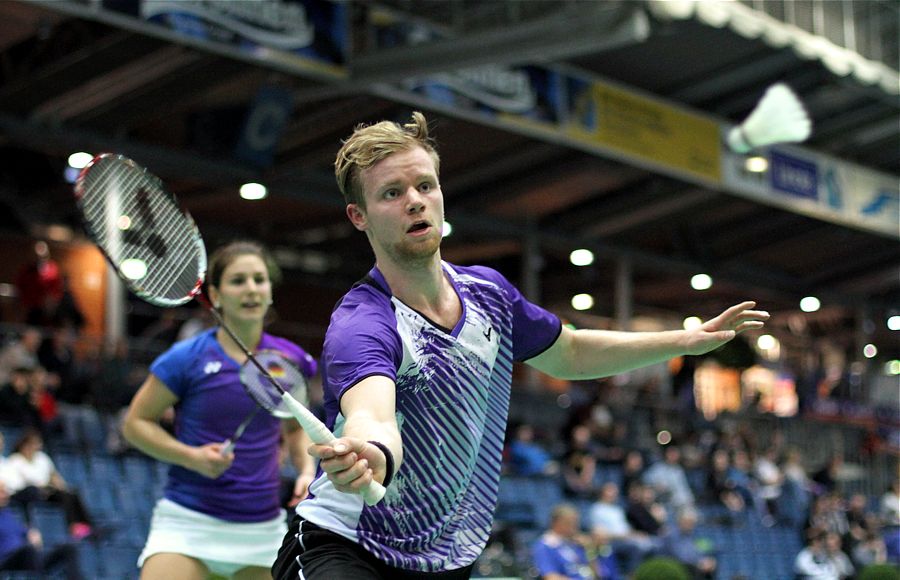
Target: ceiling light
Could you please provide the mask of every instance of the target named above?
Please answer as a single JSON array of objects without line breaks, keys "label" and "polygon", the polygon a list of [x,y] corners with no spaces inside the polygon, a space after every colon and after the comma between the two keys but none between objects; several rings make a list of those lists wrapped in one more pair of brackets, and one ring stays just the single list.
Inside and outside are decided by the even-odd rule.
[{"label": "ceiling light", "polygon": [[893,315],[888,318],[887,322],[887,326],[889,330],[895,331],[900,330],[900,315]]},{"label": "ceiling light", "polygon": [[820,301],[818,298],[811,296],[802,298],[800,302],[800,307],[802,311],[807,312],[815,312],[819,310],[821,305]]},{"label": "ceiling light", "polygon": [[759,156],[754,156],[746,159],[745,164],[745,169],[749,172],[757,173],[761,173],[767,171],[768,167],[768,161],[765,157]]},{"label": "ceiling light", "polygon": [[900,375],[900,360],[895,359],[890,361],[885,364],[885,374],[891,376]]},{"label": "ceiling light", "polygon": [[712,285],[712,279],[709,275],[705,274],[696,274],[691,279],[691,287],[696,290],[705,290],[709,289]]},{"label": "ceiling light", "polygon": [[877,347],[873,344],[869,343],[871,344],[866,344],[863,348],[863,353],[866,358],[873,358],[877,355],[878,351]]},{"label": "ceiling light", "polygon": [[243,184],[240,189],[240,197],[246,200],[260,200],[267,197],[267,188],[261,184],[252,182]]},{"label": "ceiling light", "polygon": [[690,330],[695,329],[701,326],[704,322],[698,317],[694,316],[690,316],[683,320],[683,328],[686,330]]},{"label": "ceiling light", "polygon": [[571,304],[574,309],[582,311],[590,309],[594,304],[594,299],[590,294],[582,293],[573,296],[571,300]]},{"label": "ceiling light", "polygon": [[570,253],[569,259],[572,264],[578,266],[586,266],[592,264],[594,260],[594,256],[593,252],[587,249],[576,249]]},{"label": "ceiling light", "polygon": [[451,223],[446,221],[443,222],[442,231],[442,237],[445,238],[449,236],[453,233],[453,227]]},{"label": "ceiling light", "polygon": [[68,158],[68,165],[73,168],[78,169],[83,169],[86,165],[92,161],[93,157],[90,153],[84,152],[78,152],[71,154]]},{"label": "ceiling light", "polygon": [[772,336],[768,334],[765,334],[760,336],[757,340],[757,346],[762,350],[769,350],[775,347],[778,341]]}]

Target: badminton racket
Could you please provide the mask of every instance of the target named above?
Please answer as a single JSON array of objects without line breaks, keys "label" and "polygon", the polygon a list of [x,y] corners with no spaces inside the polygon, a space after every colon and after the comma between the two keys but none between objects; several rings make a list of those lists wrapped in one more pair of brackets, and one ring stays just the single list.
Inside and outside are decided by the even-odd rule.
[{"label": "badminton racket", "polygon": [[[87,233],[102,252],[119,277],[134,294],[151,304],[163,307],[181,306],[198,296],[205,304],[218,323],[240,348],[282,400],[285,408],[305,430],[312,441],[318,444],[331,444],[335,438],[325,425],[279,384],[260,363],[253,354],[224,322],[219,312],[200,297],[207,267],[206,251],[199,230],[190,215],[181,209],[174,195],[167,191],[159,178],[129,158],[117,154],[105,153],[97,156],[81,171],[76,181],[74,191]],[[367,504],[374,505],[384,496],[384,487],[373,480],[361,493]]]},{"label": "badminton racket", "polygon": [[[244,419],[230,438],[226,440],[222,452],[223,456],[233,451],[237,441],[262,408],[279,419],[290,419],[292,415],[279,392],[271,387],[267,377],[248,359],[242,366],[240,372],[240,380],[246,391],[257,404],[253,411]],[[276,351],[265,350],[255,352],[254,357],[266,370],[271,377],[294,399],[304,405],[308,403],[307,380],[303,373],[293,363]]]}]

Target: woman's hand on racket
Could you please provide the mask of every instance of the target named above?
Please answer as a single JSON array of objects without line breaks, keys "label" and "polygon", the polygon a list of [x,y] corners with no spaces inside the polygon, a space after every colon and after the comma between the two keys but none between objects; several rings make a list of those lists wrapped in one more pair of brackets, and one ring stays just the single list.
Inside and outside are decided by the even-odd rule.
[{"label": "woman's hand on racket", "polygon": [[333,440],[331,445],[310,445],[309,454],[320,460],[320,466],[336,489],[342,492],[357,494],[372,481],[382,482],[386,475],[386,460],[384,454],[379,448],[363,439],[346,437]]},{"label": "woman's hand on racket", "polygon": [[223,443],[210,443],[193,448],[189,459],[183,466],[209,478],[215,479],[222,475],[231,465],[234,459],[234,452],[229,452],[223,455]]}]

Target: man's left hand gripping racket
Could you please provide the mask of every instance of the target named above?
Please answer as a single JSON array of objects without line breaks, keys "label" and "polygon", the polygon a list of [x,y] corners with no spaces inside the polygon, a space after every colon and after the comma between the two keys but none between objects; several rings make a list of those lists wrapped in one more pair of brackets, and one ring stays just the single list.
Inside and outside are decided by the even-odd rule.
[{"label": "man's left hand gripping racket", "polygon": [[[160,307],[174,307],[182,305],[199,296],[206,273],[207,259],[203,240],[193,219],[179,207],[176,198],[166,191],[160,179],[130,159],[120,155],[106,153],[96,156],[81,172],[75,184],[75,195],[88,234],[105,255],[108,261],[129,289],[143,300]],[[225,324],[220,314],[205,301],[201,299],[222,327],[242,350],[281,400],[284,406],[317,444],[330,444],[335,438],[323,423],[288,393],[269,373],[233,332]],[[384,496],[385,488],[373,480],[361,493],[367,504],[374,505]]]}]

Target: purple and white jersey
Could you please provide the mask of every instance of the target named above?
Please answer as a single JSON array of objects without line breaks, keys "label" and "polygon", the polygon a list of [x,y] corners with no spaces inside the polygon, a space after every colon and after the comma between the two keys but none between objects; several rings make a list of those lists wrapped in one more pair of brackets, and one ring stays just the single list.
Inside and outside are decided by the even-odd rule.
[{"label": "purple and white jersey", "polygon": [[322,473],[311,486],[311,498],[298,504],[298,515],[354,541],[389,565],[404,569],[430,572],[457,569],[471,564],[483,550],[489,535],[497,497],[502,451],[514,361],[522,361],[540,354],[554,343],[562,330],[558,317],[529,302],[499,273],[486,267],[464,267],[442,264],[460,299],[463,313],[454,329],[441,328],[390,294],[389,286],[375,267],[364,282],[350,290],[335,309],[327,332],[322,358],[327,424],[340,437],[345,423],[339,404],[341,396],[361,380],[372,375],[384,375],[396,383],[396,416],[403,443],[403,462],[389,486],[384,500],[375,506],[366,506],[360,496],[338,492]]},{"label": "purple and white jersey", "polygon": [[[257,405],[240,384],[240,365],[226,354],[217,340],[213,328],[174,345],[154,361],[149,370],[179,398],[175,406],[175,437],[186,444],[194,446],[223,441],[232,436],[238,426]],[[256,522],[269,520],[277,516],[280,510],[279,495],[279,454],[280,420],[265,412],[259,412],[236,444],[234,462],[219,478],[211,479],[191,470],[175,465],[170,466],[164,496],[187,508],[228,521],[239,522]],[[316,373],[316,361],[301,348],[288,340],[263,333],[258,350],[275,350],[296,364],[307,377]]]}]

